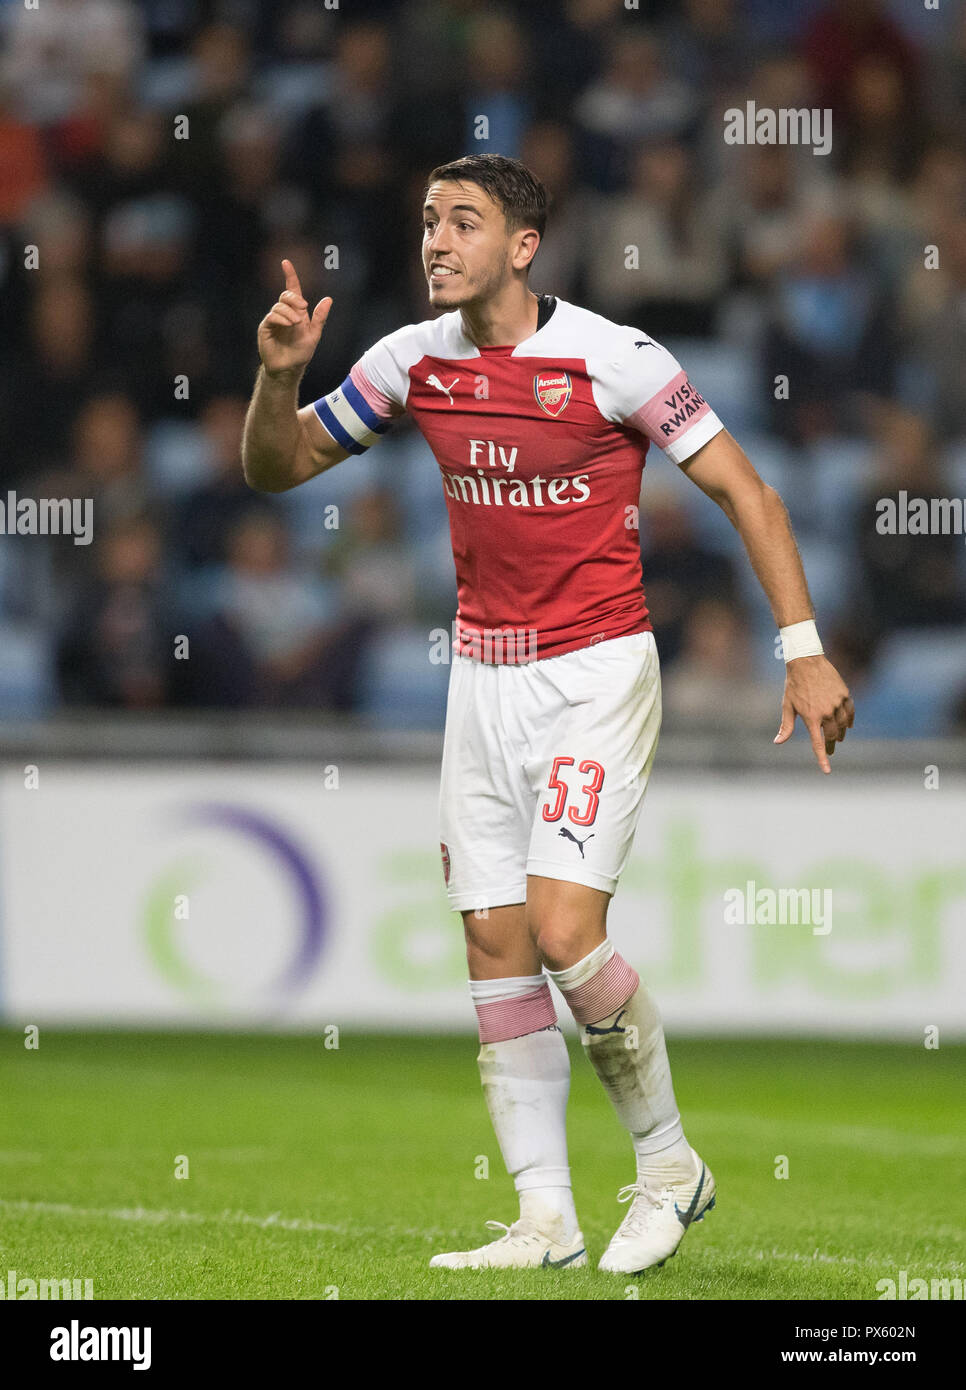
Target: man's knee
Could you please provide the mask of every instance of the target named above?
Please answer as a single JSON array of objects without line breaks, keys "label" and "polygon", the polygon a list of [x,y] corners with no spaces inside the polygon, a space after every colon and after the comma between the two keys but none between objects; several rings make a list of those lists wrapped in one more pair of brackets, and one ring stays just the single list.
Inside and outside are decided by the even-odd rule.
[{"label": "man's knee", "polygon": [[503,976],[520,976],[539,973],[540,965],[534,946],[527,932],[524,904],[516,904],[493,909],[480,908],[463,912],[463,919],[468,964],[472,978],[489,978]]},{"label": "man's knee", "polygon": [[609,897],[598,890],[563,881],[541,880],[539,886],[528,893],[527,914],[528,931],[542,963],[552,970],[565,969],[589,954],[606,936],[606,914]]},{"label": "man's knee", "polygon": [[582,959],[605,937],[602,929],[599,934],[588,930],[587,923],[563,919],[548,923],[536,928],[533,937],[535,948],[543,965],[552,970],[564,969]]}]

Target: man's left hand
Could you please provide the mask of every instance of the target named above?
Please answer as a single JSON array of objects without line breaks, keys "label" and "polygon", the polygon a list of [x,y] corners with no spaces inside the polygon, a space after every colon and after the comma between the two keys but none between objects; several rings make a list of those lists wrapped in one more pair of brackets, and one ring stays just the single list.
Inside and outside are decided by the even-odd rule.
[{"label": "man's left hand", "polygon": [[834,753],[835,744],[844,740],[847,731],[854,723],[854,705],[847,687],[837,671],[823,654],[796,658],[787,664],[780,731],[773,742],[781,745],[791,737],[796,716],[801,718],[809,734],[815,756],[822,771],[827,774],[831,771],[830,758]]}]

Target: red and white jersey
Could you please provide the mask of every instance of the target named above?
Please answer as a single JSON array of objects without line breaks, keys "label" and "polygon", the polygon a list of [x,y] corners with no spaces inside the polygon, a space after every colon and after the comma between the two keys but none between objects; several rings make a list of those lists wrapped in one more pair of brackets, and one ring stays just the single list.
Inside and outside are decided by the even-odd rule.
[{"label": "red and white jersey", "polygon": [[321,422],[345,450],[361,454],[406,410],[410,413],[438,461],[447,503],[458,585],[457,652],[489,661],[514,662],[551,657],[612,638],[651,629],[643,591],[637,511],[646,452],[652,440],[680,464],[722,429],[721,423],[670,353],[640,330],[616,324],[582,308],[544,296],[535,334],[515,346],[479,348],[467,337],[459,310],[392,332],[363,354],[339,389],[313,403]]}]

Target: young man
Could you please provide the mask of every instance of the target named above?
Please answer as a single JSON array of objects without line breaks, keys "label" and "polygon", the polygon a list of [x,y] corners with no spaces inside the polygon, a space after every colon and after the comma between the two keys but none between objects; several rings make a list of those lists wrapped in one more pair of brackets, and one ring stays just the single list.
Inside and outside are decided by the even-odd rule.
[{"label": "young man", "polygon": [[282,261],[287,286],[259,328],[260,369],[246,424],[242,458],[250,486],[269,492],[288,490],[376,442],[396,416],[409,411],[438,459],[449,513],[459,601],[443,755],[440,807],[441,850],[450,903],[464,918],[471,993],[479,1019],[481,1080],[502,1154],[520,1197],[520,1217],[481,1249],[434,1256],[434,1267],[581,1267],[588,1261],[573,1202],[565,1130],[570,1065],[546,978],[555,981],[575,1018],[589,1059],[633,1141],[637,1180],[618,1194],[630,1207],[599,1266],[626,1275],[663,1263],[716,1200],[713,1176],[685,1139],[673,1091],[660,1015],[647,988],[606,937],[606,912],[630,849],[658,739],[661,711],[658,659],[642,589],[637,513],[645,452],[653,441],[724,511],[739,532],[780,627],[787,666],[779,744],[802,718],[822,772],[854,718],[849,691],[822,653],[803,570],[784,508],[667,351],[645,333],[528,289],[527,276],[546,223],[546,192],[524,165],[498,155],[462,158],[431,173],[426,193],[422,255],[435,319],[401,328],[366,351],[337,390],[299,410],[298,388],[332,304],[324,297],[310,314],[292,263]]}]

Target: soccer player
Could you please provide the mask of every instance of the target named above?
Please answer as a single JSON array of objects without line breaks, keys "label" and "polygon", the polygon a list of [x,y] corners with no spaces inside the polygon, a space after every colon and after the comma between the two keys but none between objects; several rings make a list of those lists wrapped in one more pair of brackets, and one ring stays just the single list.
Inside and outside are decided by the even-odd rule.
[{"label": "soccer player", "polygon": [[425,193],[422,251],[433,319],[398,329],[367,350],[335,391],[299,409],[298,388],[333,303],[326,296],[310,312],[291,261],[282,261],[286,288],[258,328],[260,366],[243,439],[245,477],[259,491],[285,491],[375,444],[401,414],[409,412],[438,461],[449,517],[459,593],[441,775],[440,840],[449,901],[464,921],[471,995],[478,1015],[482,1085],[501,1151],[519,1196],[520,1216],[480,1248],[434,1256],[433,1267],[582,1267],[587,1257],[572,1194],[564,1123],[571,1069],[547,981],[556,983],[577,1023],[587,1056],[630,1136],[636,1159],[636,1180],[617,1195],[630,1206],[598,1267],[627,1275],[663,1263],[716,1201],[713,1175],[684,1137],[656,1001],[607,936],[606,912],[630,851],[658,739],[661,705],[658,655],[644,600],[637,515],[645,453],[653,441],[723,510],[740,534],[780,630],[787,670],[778,744],[802,718],[822,772],[855,715],[848,689],[822,652],[803,569],[782,500],[767,486],[674,358],[646,333],[528,288],[528,274],[546,223],[546,190],[524,165],[499,155],[465,157],[433,170]]}]

